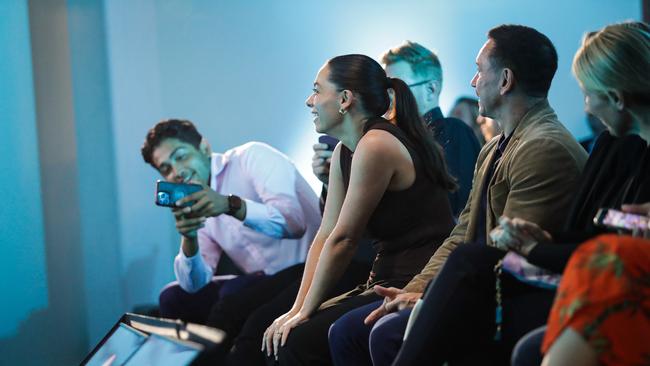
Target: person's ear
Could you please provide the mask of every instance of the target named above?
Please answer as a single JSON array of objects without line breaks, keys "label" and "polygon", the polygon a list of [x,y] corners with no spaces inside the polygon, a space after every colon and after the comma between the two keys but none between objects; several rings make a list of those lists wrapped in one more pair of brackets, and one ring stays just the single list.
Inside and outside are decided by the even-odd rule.
[{"label": "person's ear", "polygon": [[212,151],[211,147],[208,141],[204,138],[202,138],[199,147],[199,149],[202,154],[206,156],[210,156],[212,152]]},{"label": "person's ear", "polygon": [[348,111],[352,104],[353,98],[354,100],[354,95],[351,91],[346,89],[340,92],[339,107],[339,111],[342,111],[342,115],[343,114]]},{"label": "person's ear", "polygon": [[609,101],[616,109],[619,112],[623,110],[625,106],[625,102],[623,93],[619,90],[615,89],[608,89],[605,93]]},{"label": "person's ear", "polygon": [[501,73],[500,80],[500,95],[504,95],[511,91],[514,87],[515,83],[515,79],[514,74],[512,70],[508,68],[504,68]]},{"label": "person's ear", "polygon": [[436,95],[439,95],[440,89],[441,89],[439,80],[433,80],[428,83],[427,83],[426,87],[427,95],[428,99],[434,99]]}]

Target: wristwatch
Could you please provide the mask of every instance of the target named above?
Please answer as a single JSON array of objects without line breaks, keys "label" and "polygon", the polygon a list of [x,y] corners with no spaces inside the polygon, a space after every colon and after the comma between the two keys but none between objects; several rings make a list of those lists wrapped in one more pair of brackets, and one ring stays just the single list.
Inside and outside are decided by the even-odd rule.
[{"label": "wristwatch", "polygon": [[242,205],[242,201],[240,197],[232,194],[228,196],[228,202],[229,210],[226,214],[233,216],[241,209]]}]

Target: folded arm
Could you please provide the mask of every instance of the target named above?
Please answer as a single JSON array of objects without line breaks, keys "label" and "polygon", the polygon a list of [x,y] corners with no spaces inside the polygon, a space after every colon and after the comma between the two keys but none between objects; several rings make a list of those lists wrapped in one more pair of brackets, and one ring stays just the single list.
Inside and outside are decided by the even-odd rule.
[{"label": "folded arm", "polygon": [[296,188],[299,174],[293,163],[283,154],[269,146],[261,143],[251,143],[242,161],[244,173],[251,181],[257,194],[261,199],[261,203],[248,199],[244,199],[246,206],[246,216],[243,221],[245,225],[266,235],[277,238],[300,238],[306,230],[305,214],[301,206]]}]

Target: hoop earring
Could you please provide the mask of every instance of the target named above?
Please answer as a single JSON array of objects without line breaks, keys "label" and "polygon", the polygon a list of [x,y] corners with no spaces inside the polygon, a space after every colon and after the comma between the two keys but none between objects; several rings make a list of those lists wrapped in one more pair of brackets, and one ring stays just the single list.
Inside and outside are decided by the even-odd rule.
[{"label": "hoop earring", "polygon": [[344,108],[341,108],[337,111],[342,115],[343,115],[348,111],[343,109]]}]

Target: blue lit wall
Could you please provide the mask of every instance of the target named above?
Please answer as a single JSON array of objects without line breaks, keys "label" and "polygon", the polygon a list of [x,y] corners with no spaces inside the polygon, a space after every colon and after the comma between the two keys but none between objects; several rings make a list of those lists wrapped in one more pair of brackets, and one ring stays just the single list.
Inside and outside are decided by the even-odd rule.
[{"label": "blue lit wall", "polygon": [[3,198],[0,207],[0,279],[0,291],[3,295],[0,316],[0,350],[2,340],[15,336],[21,323],[26,322],[31,314],[48,307],[48,291],[46,275],[44,233],[41,200],[41,187],[37,138],[27,1],[0,1],[0,129],[2,133],[0,140],[0,155],[2,162],[0,177],[0,190]]},{"label": "blue lit wall", "polygon": [[[172,260],[178,249],[178,237],[169,211],[153,206],[153,190],[157,173],[143,162],[138,152],[147,129],[162,118],[179,117],[194,120],[217,152],[251,140],[265,141],[288,154],[315,188],[319,185],[310,170],[311,146],[316,139],[306,101],[316,72],[327,58],[344,53],[362,53],[374,56],[408,38],[436,50],[442,62],[445,79],[441,99],[442,110],[446,112],[458,95],[475,95],[469,84],[475,70],[474,59],[490,28],[501,23],[521,23],[535,27],[549,36],[558,49],[560,65],[549,96],[560,118],[578,138],[589,134],[583,120],[583,98],[570,73],[570,62],[584,32],[615,21],[640,18],[641,5],[639,0],[520,1],[516,0],[470,1],[442,1],[332,0],[325,2],[291,1],[117,0],[113,1],[53,0],[63,5],[63,17],[69,45],[65,68],[70,69],[68,98],[74,131],[65,134],[77,152],[72,158],[79,189],[75,190],[77,208],[75,256],[80,262],[71,273],[83,274],[65,288],[75,296],[56,294],[61,305],[81,300],[84,311],[74,325],[87,330],[82,336],[90,347],[121,313],[141,304],[156,303],[159,289],[173,279]],[[4,164],[0,178],[0,192],[11,192],[0,208],[0,241],[3,254],[0,264],[0,290],[4,297],[0,320],[0,352],[9,344],[26,359],[16,364],[29,364],[29,337],[21,337],[20,328],[39,312],[39,323],[50,324],[42,318],[55,317],[48,280],[70,277],[45,263],[56,263],[57,243],[45,239],[44,219],[55,202],[41,198],[41,177],[49,168],[39,164],[37,111],[33,78],[28,1],[0,1],[0,127],[4,131],[0,152]],[[83,352],[70,348],[71,359],[81,359]],[[31,0],[30,6],[49,1]],[[109,193],[97,198],[97,191]]]}]

